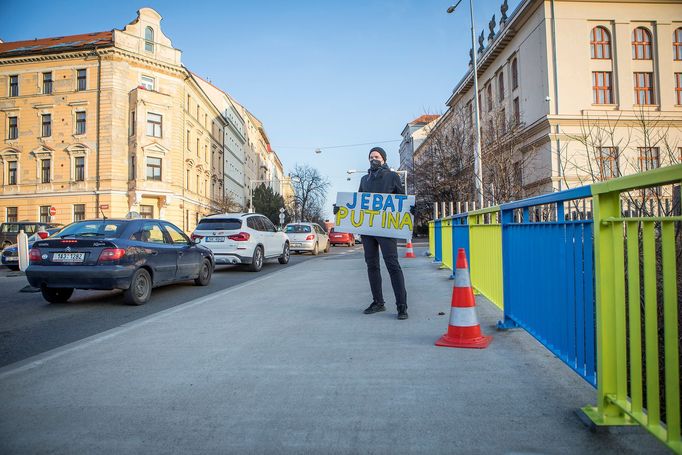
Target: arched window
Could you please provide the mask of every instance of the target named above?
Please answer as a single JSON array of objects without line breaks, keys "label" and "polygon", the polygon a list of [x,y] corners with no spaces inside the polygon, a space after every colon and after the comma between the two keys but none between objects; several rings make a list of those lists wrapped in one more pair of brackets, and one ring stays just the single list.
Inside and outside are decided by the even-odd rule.
[{"label": "arched window", "polygon": [[153,52],[154,50],[154,31],[151,26],[147,26],[145,29],[145,37],[144,35],[145,43],[145,51],[149,52]]},{"label": "arched window", "polygon": [[682,61],[682,26],[674,31],[673,38],[673,58],[678,61]]},{"label": "arched window", "polygon": [[511,68],[512,76],[512,89],[516,89],[518,86],[518,70],[517,59],[515,58],[512,62]]},{"label": "arched window", "polygon": [[652,53],[652,40],[651,33],[645,27],[637,27],[632,34],[632,58],[636,60],[650,60]]},{"label": "arched window", "polygon": [[499,101],[501,102],[505,99],[505,94],[504,79],[502,71],[498,76],[498,93]]},{"label": "arched window", "polygon": [[609,32],[605,27],[597,26],[592,29],[590,42],[591,50],[591,59],[611,59],[611,40]]}]

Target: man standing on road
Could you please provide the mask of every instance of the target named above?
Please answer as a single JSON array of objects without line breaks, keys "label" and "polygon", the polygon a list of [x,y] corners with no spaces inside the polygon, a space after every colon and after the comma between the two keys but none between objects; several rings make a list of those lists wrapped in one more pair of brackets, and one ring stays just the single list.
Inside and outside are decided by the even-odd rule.
[{"label": "man standing on road", "polygon": [[[364,253],[373,300],[369,307],[364,310],[365,315],[385,311],[385,304],[382,291],[382,282],[380,268],[379,250],[381,250],[385,265],[388,270],[395,296],[398,313],[398,319],[403,320],[408,318],[407,307],[407,295],[402,270],[398,260],[397,239],[385,237],[362,235],[362,242]],[[398,194],[406,194],[399,175],[391,170],[386,164],[387,153],[380,147],[373,147],[369,154],[370,167],[367,175],[362,177],[358,192]],[[339,210],[335,207],[334,211]]]}]

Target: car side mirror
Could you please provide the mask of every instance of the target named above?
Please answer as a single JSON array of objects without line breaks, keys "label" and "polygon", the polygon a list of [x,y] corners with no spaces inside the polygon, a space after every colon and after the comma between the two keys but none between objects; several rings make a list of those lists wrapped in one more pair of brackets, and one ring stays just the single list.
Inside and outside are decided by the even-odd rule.
[{"label": "car side mirror", "polygon": [[193,239],[195,240],[193,241],[195,245],[197,245],[201,243],[202,239],[200,238],[195,238],[197,239]]}]

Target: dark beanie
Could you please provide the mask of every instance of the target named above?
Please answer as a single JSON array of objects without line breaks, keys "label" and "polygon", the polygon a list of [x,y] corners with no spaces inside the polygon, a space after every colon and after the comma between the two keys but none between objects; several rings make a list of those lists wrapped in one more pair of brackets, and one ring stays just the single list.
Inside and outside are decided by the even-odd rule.
[{"label": "dark beanie", "polygon": [[373,147],[369,152],[368,156],[369,155],[371,155],[371,153],[376,151],[377,152],[381,155],[385,163],[387,160],[387,155],[384,149],[380,147]]}]

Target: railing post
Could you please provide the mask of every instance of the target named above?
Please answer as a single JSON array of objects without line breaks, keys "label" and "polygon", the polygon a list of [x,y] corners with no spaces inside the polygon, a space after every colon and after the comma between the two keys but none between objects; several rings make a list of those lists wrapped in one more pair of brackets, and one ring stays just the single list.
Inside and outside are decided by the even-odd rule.
[{"label": "railing post", "polygon": [[509,293],[513,284],[509,280],[511,275],[507,272],[511,266],[510,262],[512,251],[512,246],[510,243],[507,226],[514,223],[514,209],[505,210],[503,207],[500,207],[502,236],[502,269],[503,285],[504,319],[497,323],[497,330],[506,330],[520,326],[509,316],[513,310],[511,306],[511,299],[508,299]]},{"label": "railing post", "polygon": [[[616,236],[615,229],[622,229],[621,225],[605,222],[603,220],[620,217],[620,194],[618,190],[594,195],[593,199],[594,203],[594,239],[596,302],[597,382],[597,407],[585,406],[582,411],[592,425],[636,425],[636,423],[611,401],[619,395],[619,373],[624,374],[619,369],[623,367],[618,346],[622,339],[624,345],[624,331],[625,321],[620,321],[620,315],[616,308],[618,287],[615,266],[619,260],[623,266],[622,232],[620,238]],[[616,245],[619,238],[620,245]]]}]

